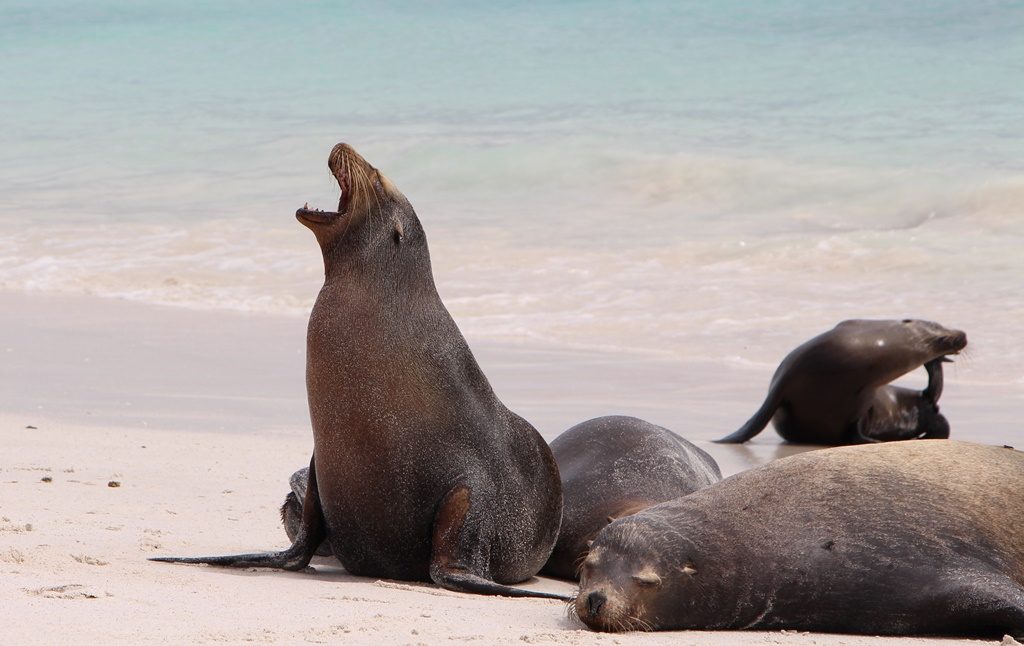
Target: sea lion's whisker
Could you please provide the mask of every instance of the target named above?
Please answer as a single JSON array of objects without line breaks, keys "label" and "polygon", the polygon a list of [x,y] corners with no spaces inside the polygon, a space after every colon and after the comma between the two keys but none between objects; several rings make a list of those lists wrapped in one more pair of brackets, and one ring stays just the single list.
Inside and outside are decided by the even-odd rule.
[{"label": "sea lion's whisker", "polygon": [[[372,227],[382,222],[381,208],[380,203],[362,164],[357,164],[354,169],[353,176],[354,180],[358,183],[361,200],[361,210],[366,212],[368,221],[367,226]],[[370,198],[374,203],[371,204]]]},{"label": "sea lion's whisker", "polygon": [[579,595],[578,589],[577,592],[571,595],[567,601],[566,600],[565,609],[566,615],[571,619],[579,620],[578,612],[576,606],[576,602]]},{"label": "sea lion's whisker", "polygon": [[381,225],[385,224],[383,210],[381,203],[372,179],[364,170],[363,179],[365,185],[373,198],[375,207],[373,210],[376,211],[378,217],[378,221]]},{"label": "sea lion's whisker", "polygon": [[589,549],[580,553],[580,555],[574,560],[573,570],[578,580],[583,566],[586,559],[589,554]]}]

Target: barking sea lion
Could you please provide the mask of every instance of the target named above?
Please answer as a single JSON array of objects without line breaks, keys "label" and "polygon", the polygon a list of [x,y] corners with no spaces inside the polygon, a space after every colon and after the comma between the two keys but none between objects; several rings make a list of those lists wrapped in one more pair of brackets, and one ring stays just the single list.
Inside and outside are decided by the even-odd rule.
[{"label": "barking sea lion", "polygon": [[326,276],[308,324],[306,381],[315,444],[298,529],[293,545],[283,552],[156,560],[240,567],[304,568],[324,540],[347,570],[354,575],[432,582],[453,590],[514,596],[560,597],[508,586],[536,575],[551,553],[559,530],[563,496],[552,452],[534,428],[500,402],[435,290],[425,233],[410,202],[390,181],[347,144],[336,145],[327,162],[342,191],[337,213],[301,208],[295,216],[314,233],[323,255]]}]

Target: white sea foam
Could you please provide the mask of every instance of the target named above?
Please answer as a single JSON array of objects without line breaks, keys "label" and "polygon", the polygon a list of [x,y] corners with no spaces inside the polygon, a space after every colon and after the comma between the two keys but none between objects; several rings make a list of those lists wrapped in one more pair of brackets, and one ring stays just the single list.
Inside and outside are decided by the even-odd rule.
[{"label": "white sea foam", "polygon": [[[744,246],[730,236],[653,238],[614,248],[614,244],[582,245],[570,238],[573,229],[554,225],[544,244],[537,243],[535,234],[431,226],[427,220],[437,282],[446,304],[467,333],[481,337],[531,339],[598,348],[618,348],[669,355],[770,364],[803,339],[845,318],[910,316],[933,319],[968,330],[978,354],[991,363],[986,379],[1019,380],[1024,346],[1016,337],[1024,312],[1024,293],[1011,288],[1014,277],[1024,276],[1024,258],[1008,249],[1004,237],[973,228],[973,219],[936,221],[915,230],[866,231],[750,236]],[[85,293],[187,307],[228,309],[299,316],[307,314],[322,279],[322,265],[313,238],[298,224],[281,229],[241,218],[172,227],[127,223],[116,226],[70,225],[36,228],[3,236],[0,287]],[[586,235],[618,240],[614,218],[603,218],[600,234],[591,227]]]}]

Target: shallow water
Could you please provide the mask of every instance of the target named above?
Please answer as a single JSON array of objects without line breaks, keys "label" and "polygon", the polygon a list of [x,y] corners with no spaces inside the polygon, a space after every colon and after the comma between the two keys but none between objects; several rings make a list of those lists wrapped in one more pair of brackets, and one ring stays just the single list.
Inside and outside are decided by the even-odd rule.
[{"label": "shallow water", "polygon": [[338,139],[351,142],[411,197],[428,231],[439,289],[463,330],[481,339],[546,341],[585,348],[614,348],[770,370],[792,347],[846,317],[927,317],[968,331],[972,350],[949,380],[1024,387],[1024,256],[1024,161],[1020,158],[1024,77],[1024,9],[995,2],[820,3],[794,0],[757,6],[736,2],[577,3],[471,2],[278,5],[274,3],[112,2],[7,3],[0,7],[0,113],[6,128],[0,170],[0,288],[93,294],[190,307],[305,315],[318,289],[321,267],[315,243],[291,214],[305,202],[329,208],[338,192],[325,168],[326,154]]}]

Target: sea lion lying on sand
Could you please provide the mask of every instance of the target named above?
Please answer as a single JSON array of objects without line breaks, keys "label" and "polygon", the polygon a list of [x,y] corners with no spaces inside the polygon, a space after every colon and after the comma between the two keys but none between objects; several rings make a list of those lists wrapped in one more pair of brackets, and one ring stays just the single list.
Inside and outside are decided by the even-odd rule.
[{"label": "sea lion lying on sand", "polygon": [[654,506],[610,524],[600,532],[582,566],[579,591],[569,610],[592,629],[605,631],[693,629],[786,629],[883,635],[946,634],[1024,637],[1024,452],[938,439],[817,450],[789,457],[740,473],[682,498]]}]

